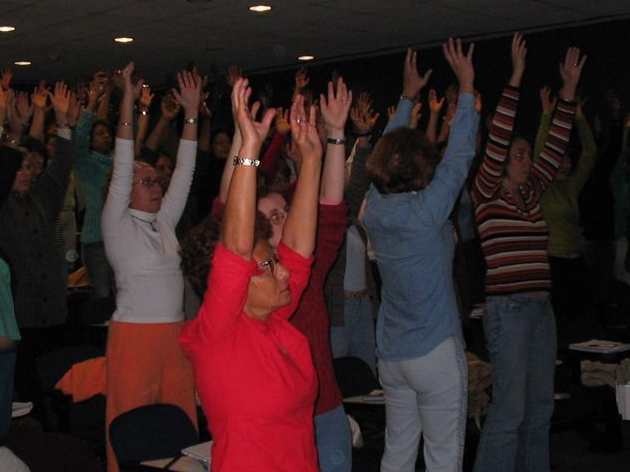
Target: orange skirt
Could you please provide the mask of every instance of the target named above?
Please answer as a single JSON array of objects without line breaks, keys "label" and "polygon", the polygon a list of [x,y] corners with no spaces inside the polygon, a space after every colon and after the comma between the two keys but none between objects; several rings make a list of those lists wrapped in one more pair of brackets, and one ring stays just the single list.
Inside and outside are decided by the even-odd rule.
[{"label": "orange skirt", "polygon": [[147,324],[118,322],[112,321],[109,327],[107,350],[107,388],[106,428],[108,472],[118,472],[118,467],[109,439],[109,425],[116,416],[139,406],[158,403],[169,403],[181,407],[189,416],[195,425],[197,425],[193,372],[189,361],[185,356],[177,340],[185,322]]}]

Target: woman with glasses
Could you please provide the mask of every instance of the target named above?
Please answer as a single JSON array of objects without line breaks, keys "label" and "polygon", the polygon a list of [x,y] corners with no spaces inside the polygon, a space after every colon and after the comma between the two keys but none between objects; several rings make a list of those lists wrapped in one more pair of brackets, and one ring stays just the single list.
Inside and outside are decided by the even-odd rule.
[{"label": "woman with glasses", "polygon": [[212,471],[319,472],[312,417],[317,391],[317,381],[308,342],[305,336],[288,322],[309,280],[315,241],[322,148],[316,129],[314,107],[310,108],[310,119],[306,121],[302,97],[297,98],[291,109],[292,134],[303,156],[302,170],[297,184],[291,213],[284,222],[284,231],[275,252],[269,244],[270,223],[256,208],[256,170],[261,144],[269,129],[275,110],[267,110],[261,122],[254,122],[256,104],[249,110],[248,102],[251,92],[246,79],[238,79],[233,88],[232,104],[242,143],[231,164],[233,168],[218,242],[212,249],[212,265],[204,298],[198,317],[185,326],[179,341],[192,361],[196,384],[212,437]]},{"label": "woman with glasses", "polygon": [[[133,105],[141,90],[142,80],[132,84],[133,62],[122,71],[125,83],[115,146],[113,175],[103,211],[102,226],[107,257],[114,271],[117,289],[116,306],[109,329],[107,351],[107,399],[106,428],[117,415],[140,406],[159,402],[179,405],[196,424],[196,416],[192,370],[178,343],[178,339],[183,323],[183,298],[184,282],[180,267],[179,245],[175,233],[175,228],[184,208],[193,176],[197,143],[197,121],[202,81],[196,74],[185,72],[178,74],[179,92],[173,91],[185,111],[183,129],[178,151],[177,164],[167,191],[164,195],[159,176],[153,167],[143,162],[134,162]],[[108,472],[119,470],[109,440],[107,446]]]}]

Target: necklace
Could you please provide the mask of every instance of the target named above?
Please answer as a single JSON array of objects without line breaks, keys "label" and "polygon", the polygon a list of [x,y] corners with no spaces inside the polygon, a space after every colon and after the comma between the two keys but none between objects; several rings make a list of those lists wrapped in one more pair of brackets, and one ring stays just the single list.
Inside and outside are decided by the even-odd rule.
[{"label": "necklace", "polygon": [[144,223],[149,224],[151,228],[154,232],[158,232],[158,229],[156,225],[157,219],[154,219],[150,221],[149,220],[145,220],[134,215],[131,215],[131,217]]}]

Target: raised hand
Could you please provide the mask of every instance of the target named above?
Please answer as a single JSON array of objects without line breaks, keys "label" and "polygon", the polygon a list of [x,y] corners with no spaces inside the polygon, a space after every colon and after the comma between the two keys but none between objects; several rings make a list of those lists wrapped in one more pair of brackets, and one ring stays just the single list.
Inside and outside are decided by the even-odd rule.
[{"label": "raised hand", "polygon": [[25,126],[27,125],[33,113],[34,109],[34,105],[31,103],[29,103],[29,98],[27,92],[20,92],[16,94],[16,108],[18,115]]},{"label": "raised hand", "polygon": [[481,93],[476,90],[475,90],[474,94],[475,100],[474,105],[477,113],[481,113],[483,108],[483,102]]},{"label": "raised hand", "polygon": [[179,87],[179,91],[175,89],[171,89],[175,98],[184,109],[187,118],[196,118],[198,114],[201,94],[202,80],[196,71],[191,72],[187,71],[183,71],[177,74],[177,78]]},{"label": "raised hand", "polygon": [[[288,133],[292,130],[291,125],[289,122],[289,110],[283,111],[283,108],[277,108],[277,112],[275,118],[275,126],[276,132],[282,134],[286,135]],[[300,96],[303,102],[303,96]]]},{"label": "raised hand", "polygon": [[305,89],[308,85],[310,81],[310,77],[308,77],[308,72],[306,68],[303,67],[296,71],[295,78],[295,87],[296,91],[301,91]]},{"label": "raised hand", "polygon": [[43,79],[38,86],[34,88],[33,94],[31,96],[31,100],[34,106],[39,109],[45,109],[47,105],[49,93],[46,87],[46,83]]},{"label": "raised hand", "polygon": [[402,96],[413,99],[417,94],[427,83],[432,73],[432,69],[427,70],[425,74],[421,76],[418,71],[417,62],[417,52],[410,49],[408,49],[405,60],[403,75],[403,89]]},{"label": "raised hand", "polygon": [[275,109],[268,109],[260,122],[255,121],[254,117],[261,103],[257,102],[252,106],[251,112],[248,106],[248,102],[252,92],[247,79],[239,78],[234,84],[232,94],[232,99],[233,107],[236,112],[235,116],[242,136],[243,143],[241,148],[242,152],[249,154],[240,157],[257,157],[263,141],[267,135],[272,121],[276,113]]},{"label": "raised hand", "polygon": [[387,109],[388,122],[392,120],[394,118],[396,110],[396,106],[394,105],[390,106]]},{"label": "raised hand", "polygon": [[132,60],[127,65],[121,72],[121,76],[124,84],[123,93],[123,100],[129,100],[133,103],[140,95],[140,91],[142,90],[143,82],[142,78],[138,80],[134,85],[133,80],[133,74],[135,66]]},{"label": "raised hand", "polygon": [[526,41],[521,33],[516,32],[513,37],[511,48],[512,74],[509,84],[514,87],[519,87],[526,67],[526,56],[527,54]]},{"label": "raised hand", "polygon": [[355,135],[365,135],[371,133],[379,117],[379,113],[374,113],[372,107],[372,101],[369,94],[363,91],[359,96],[356,106],[350,109],[350,117],[352,121]]},{"label": "raised hand", "polygon": [[443,52],[446,59],[459,81],[459,92],[463,94],[474,94],[474,67],[472,63],[472,59],[474,50],[474,44],[470,45],[467,54],[463,52],[462,44],[460,39],[454,40],[450,37],[447,43],[443,44]]},{"label": "raised hand", "polygon": [[1,88],[5,91],[10,89],[10,84],[13,77],[13,73],[11,70],[7,69],[7,70],[2,71],[2,76],[0,80]]},{"label": "raised hand", "polygon": [[238,79],[242,78],[242,72],[241,68],[237,65],[230,65],[227,72],[226,77],[227,83],[231,86],[229,87],[234,87],[235,84]]},{"label": "raised hand", "polygon": [[146,110],[149,108],[154,97],[154,95],[151,91],[150,86],[144,83],[141,89],[140,94],[138,100],[138,104],[140,108]]},{"label": "raised hand", "polygon": [[434,89],[430,89],[429,94],[429,108],[431,113],[439,113],[443,106],[445,101],[445,97],[438,99],[436,91]]},{"label": "raised hand", "polygon": [[56,82],[54,92],[51,96],[51,102],[57,118],[57,124],[67,124],[67,117],[70,106],[70,94],[66,85],[64,82]]},{"label": "raised hand", "polygon": [[563,86],[560,92],[561,97],[568,100],[573,100],[575,97],[576,91],[587,56],[585,55],[580,58],[581,53],[579,48],[575,47],[568,47],[564,62],[559,63],[559,71],[563,82]]},{"label": "raised hand", "polygon": [[335,92],[332,81],[328,83],[328,96],[320,95],[320,108],[322,116],[326,124],[329,137],[334,138],[342,138],[344,133],[344,129],[352,102],[352,92],[348,90],[342,78],[338,78]]},{"label": "raised hand", "polygon": [[556,106],[557,102],[557,97],[551,98],[551,89],[547,86],[545,86],[540,89],[540,96],[542,109],[544,114],[552,114]]},{"label": "raised hand", "polygon": [[414,129],[416,129],[418,125],[421,115],[420,111],[422,107],[422,102],[417,102],[415,103],[411,113],[409,124],[409,128]]},{"label": "raised hand", "polygon": [[17,95],[10,89],[4,92],[6,99],[7,119],[11,132],[12,139],[16,141],[20,141],[24,130],[24,124],[19,115],[17,108]]},{"label": "raised hand", "polygon": [[290,113],[290,122],[292,137],[292,141],[297,147],[298,154],[300,157],[300,161],[309,160],[321,160],[323,152],[322,144],[317,129],[315,106],[311,106],[307,118],[304,108],[304,96],[298,95],[293,102]]}]

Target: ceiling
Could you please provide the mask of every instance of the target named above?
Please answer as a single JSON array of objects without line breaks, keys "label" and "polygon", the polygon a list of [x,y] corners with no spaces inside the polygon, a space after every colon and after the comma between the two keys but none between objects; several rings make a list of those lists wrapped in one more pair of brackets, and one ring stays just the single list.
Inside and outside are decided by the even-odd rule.
[{"label": "ceiling", "polygon": [[[630,18],[630,1],[618,0],[424,0],[267,0],[274,9],[264,14],[251,13],[247,8],[254,1],[234,0],[189,1],[185,0],[1,0],[0,5],[0,25],[10,25],[18,28],[13,33],[0,33],[0,67],[14,69],[16,81],[34,81],[42,77],[82,80],[96,70],[118,68],[132,58],[145,78],[152,84],[164,83],[168,73],[182,68],[193,59],[205,74],[213,68],[223,73],[229,64],[239,64],[250,74],[297,67],[299,54],[313,54],[317,63],[396,52],[410,46],[420,48],[433,46],[449,36],[478,39],[507,35],[516,30],[529,31]],[[128,44],[114,43],[113,37],[131,36],[136,40]],[[31,67],[20,67],[12,64],[21,60],[32,61]]]}]

